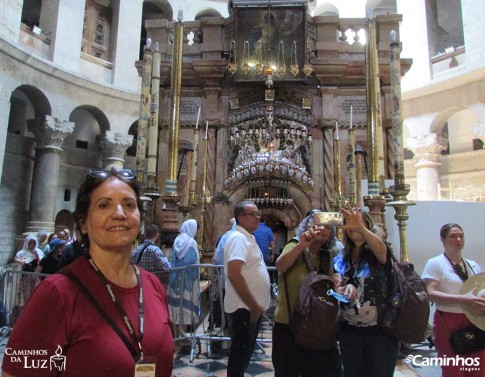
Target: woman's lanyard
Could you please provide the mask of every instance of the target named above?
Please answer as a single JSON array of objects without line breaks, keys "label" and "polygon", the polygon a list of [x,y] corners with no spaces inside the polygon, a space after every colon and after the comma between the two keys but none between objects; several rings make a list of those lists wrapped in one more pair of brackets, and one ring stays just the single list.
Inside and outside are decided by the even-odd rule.
[{"label": "woman's lanyard", "polygon": [[86,255],[87,258],[100,279],[105,286],[116,308],[123,320],[133,342],[138,346],[139,356],[143,357],[143,353],[141,343],[143,337],[144,327],[144,317],[143,294],[142,283],[139,270],[136,266],[131,264],[135,271],[139,292],[138,312],[139,328],[139,336],[137,337],[132,324],[125,310],[117,298],[110,282],[98,268],[90,255]]},{"label": "woman's lanyard", "polygon": [[[460,261],[458,264],[454,264],[446,253],[443,253],[444,255],[448,260],[452,266],[454,270],[454,271],[460,278],[463,282],[467,280],[468,278],[468,272],[466,267],[466,263],[464,261],[462,257]],[[462,261],[464,269],[462,268],[461,263]]]}]

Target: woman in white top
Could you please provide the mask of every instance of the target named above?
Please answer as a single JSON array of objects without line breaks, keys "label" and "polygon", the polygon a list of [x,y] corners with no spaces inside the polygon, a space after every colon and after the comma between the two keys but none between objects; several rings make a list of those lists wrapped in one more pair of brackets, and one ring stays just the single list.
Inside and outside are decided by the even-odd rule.
[{"label": "woman in white top", "polygon": [[[473,275],[482,271],[476,262],[462,258],[462,251],[465,243],[463,230],[459,224],[450,223],[442,226],[439,234],[444,247],[444,253],[430,259],[426,264],[422,277],[426,284],[430,300],[436,304],[433,330],[436,349],[439,357],[449,357],[454,358],[455,354],[452,349],[449,340],[452,333],[471,324],[465,315],[462,307],[467,306],[472,310],[485,315],[485,299],[477,297],[475,293],[460,294],[463,282]],[[480,368],[463,368],[463,365],[442,365],[442,377],[449,377],[475,376],[480,377],[485,376],[485,351],[467,355],[467,357],[480,357]]]}]

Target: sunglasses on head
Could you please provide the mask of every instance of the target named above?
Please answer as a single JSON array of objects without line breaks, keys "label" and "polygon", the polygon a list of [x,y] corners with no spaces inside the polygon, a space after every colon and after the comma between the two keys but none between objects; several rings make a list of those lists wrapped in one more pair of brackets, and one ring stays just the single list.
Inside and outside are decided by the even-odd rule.
[{"label": "sunglasses on head", "polygon": [[86,175],[86,182],[93,180],[105,180],[110,176],[114,176],[120,178],[124,180],[130,180],[135,179],[135,174],[133,170],[127,169],[123,169],[117,170],[113,168],[111,170],[97,169],[91,169]]}]

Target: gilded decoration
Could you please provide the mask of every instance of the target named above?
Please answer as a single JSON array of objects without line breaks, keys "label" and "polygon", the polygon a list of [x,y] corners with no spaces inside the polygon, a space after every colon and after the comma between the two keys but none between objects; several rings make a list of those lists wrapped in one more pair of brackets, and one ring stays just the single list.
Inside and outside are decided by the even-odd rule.
[{"label": "gilded decoration", "polygon": [[264,200],[266,204],[281,205],[289,205],[293,203],[288,193],[291,184],[295,184],[306,192],[310,192],[314,185],[310,164],[310,155],[312,139],[310,127],[310,115],[303,112],[295,106],[287,104],[262,102],[248,106],[237,112],[233,112],[230,117],[229,156],[229,177],[224,181],[226,191],[233,191],[242,185],[246,186],[246,197],[255,201]]}]

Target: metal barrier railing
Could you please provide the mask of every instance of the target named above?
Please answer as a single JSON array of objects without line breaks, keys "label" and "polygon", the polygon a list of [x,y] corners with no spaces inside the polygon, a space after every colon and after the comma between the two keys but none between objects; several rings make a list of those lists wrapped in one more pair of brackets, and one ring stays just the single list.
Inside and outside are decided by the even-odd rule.
[{"label": "metal barrier railing", "polygon": [[0,316],[0,323],[2,326],[12,328],[20,314],[21,311],[35,287],[39,284],[41,280],[49,275],[39,273],[22,271],[21,266],[14,263],[0,268],[0,291],[2,299],[1,301]]},{"label": "metal barrier railing", "polygon": [[[207,351],[209,358],[212,353],[212,342],[230,341],[226,329],[226,321],[224,309],[223,266],[210,264],[194,264],[189,266],[171,269],[169,276],[169,283],[167,289],[170,315],[176,329],[175,342],[189,339],[191,348],[189,361],[193,361],[197,346],[201,353],[201,341],[207,341]],[[261,330],[257,340],[257,346],[264,354],[265,350],[260,344],[273,342],[270,333],[267,337]],[[184,307],[184,303],[191,305],[200,293],[201,298],[200,303],[200,315],[195,311],[191,311]],[[191,280],[203,273],[209,277],[205,284],[193,284]],[[268,313],[263,316],[263,321],[273,326],[272,316]],[[180,298],[180,291],[187,291],[186,300],[173,300],[173,297]],[[267,267],[273,277],[272,282],[277,280],[275,267]],[[185,289],[187,284],[191,284],[195,289]],[[160,277],[160,273],[154,273]]]},{"label": "metal barrier railing", "polygon": [[[174,268],[169,271],[160,271],[154,272],[166,289],[170,317],[175,327],[174,342],[190,341],[190,362],[194,359],[197,348],[201,354],[201,341],[207,342],[207,353],[210,358],[212,354],[212,342],[221,342],[230,340],[227,329],[224,309],[223,266],[210,264],[198,264],[184,267]],[[0,306],[0,326],[4,326],[4,331],[0,331],[0,342],[7,336],[9,331],[14,325],[31,293],[44,277],[49,275],[39,273],[22,271],[19,264],[11,264],[0,268],[0,291],[2,308]],[[260,333],[257,340],[258,348],[264,353],[263,343],[271,343],[271,334]],[[263,320],[272,326],[273,322],[270,314],[265,314]],[[275,273],[274,267],[267,267],[271,275]],[[207,280],[201,280],[200,275],[207,276]]]}]

